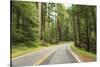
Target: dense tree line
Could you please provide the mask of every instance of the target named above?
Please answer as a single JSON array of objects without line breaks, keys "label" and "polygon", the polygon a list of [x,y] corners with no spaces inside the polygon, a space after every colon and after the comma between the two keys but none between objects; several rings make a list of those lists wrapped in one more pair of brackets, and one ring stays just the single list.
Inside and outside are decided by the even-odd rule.
[{"label": "dense tree line", "polygon": [[36,3],[28,2],[13,1],[11,2],[12,6],[11,4],[12,8],[11,6],[12,12],[11,16],[12,14],[12,40],[14,41],[12,41],[14,45],[21,45],[19,44],[23,45],[28,44],[27,46],[33,45],[32,44],[33,41],[34,43],[34,39],[35,41],[37,37],[38,39],[38,23],[39,25],[38,18],[38,14],[37,10],[38,12],[36,5]]},{"label": "dense tree line", "polygon": [[72,8],[72,12],[71,10],[72,14],[73,20],[74,33],[74,37],[75,45],[80,48],[84,48],[88,51],[91,51],[96,52],[96,7],[95,6],[91,6],[79,5],[73,5]]},{"label": "dense tree line", "polygon": [[92,51],[96,52],[96,7],[92,6],[93,7],[88,6],[76,5],[71,5],[73,6],[68,9],[62,4],[58,3],[45,3],[37,2],[19,1],[11,1],[11,12],[12,10],[11,16],[12,20],[11,24],[12,26],[12,36],[11,34],[12,40],[12,45],[14,46],[23,45],[27,46],[31,46],[35,47],[40,45],[45,46],[47,46],[47,43],[51,43],[51,44],[55,43],[59,43],[61,41],[75,41],[75,46],[79,47],[80,48],[84,48],[88,50],[88,51]]}]

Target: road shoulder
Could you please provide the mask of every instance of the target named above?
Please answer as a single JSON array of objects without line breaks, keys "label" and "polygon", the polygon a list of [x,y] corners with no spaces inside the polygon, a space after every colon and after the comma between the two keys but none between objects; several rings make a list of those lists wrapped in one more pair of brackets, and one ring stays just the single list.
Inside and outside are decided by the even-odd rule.
[{"label": "road shoulder", "polygon": [[70,44],[70,49],[73,53],[77,55],[77,57],[81,59],[83,63],[84,62],[92,62],[96,61],[96,55],[86,51],[78,48],[74,46],[74,43]]}]

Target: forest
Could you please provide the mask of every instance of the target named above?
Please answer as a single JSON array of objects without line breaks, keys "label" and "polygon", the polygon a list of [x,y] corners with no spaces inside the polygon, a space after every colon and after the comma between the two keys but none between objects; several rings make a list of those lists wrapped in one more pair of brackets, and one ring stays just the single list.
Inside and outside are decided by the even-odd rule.
[{"label": "forest", "polygon": [[97,53],[96,52],[96,6],[78,5],[73,4],[68,7],[67,7],[62,3],[49,3],[39,2],[17,1],[11,1],[11,43],[12,49],[18,46],[22,47],[26,46],[27,47],[32,47],[36,48],[40,46],[47,46],[57,44],[60,42],[66,41],[73,41],[76,47],[84,49],[89,52]]}]

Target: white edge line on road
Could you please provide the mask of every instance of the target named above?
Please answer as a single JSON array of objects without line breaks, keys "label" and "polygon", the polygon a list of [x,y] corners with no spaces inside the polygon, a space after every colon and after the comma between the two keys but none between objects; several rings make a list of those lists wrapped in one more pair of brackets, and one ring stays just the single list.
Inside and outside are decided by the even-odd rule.
[{"label": "white edge line on road", "polygon": [[51,48],[55,46],[50,46],[52,47],[43,47],[43,49],[35,50],[37,51],[27,53],[17,57],[13,58],[12,57],[12,61],[18,59],[18,58],[22,58],[23,57],[31,54],[34,53],[38,52],[44,49],[45,48]]},{"label": "white edge line on road", "polygon": [[58,47],[54,50],[50,52],[42,58],[38,60],[38,61],[33,64],[34,65],[39,65],[44,61],[54,52],[59,48],[62,46],[60,46]]},{"label": "white edge line on road", "polygon": [[[12,61],[19,58],[29,55],[33,53],[35,53],[41,51],[43,49],[39,49],[39,50],[32,52],[27,53],[23,55],[13,58],[12,57]],[[44,48],[45,48],[45,47],[44,46]]]},{"label": "white edge line on road", "polygon": [[69,46],[68,45],[68,49],[74,57],[79,63],[82,62],[75,53],[71,50]]}]

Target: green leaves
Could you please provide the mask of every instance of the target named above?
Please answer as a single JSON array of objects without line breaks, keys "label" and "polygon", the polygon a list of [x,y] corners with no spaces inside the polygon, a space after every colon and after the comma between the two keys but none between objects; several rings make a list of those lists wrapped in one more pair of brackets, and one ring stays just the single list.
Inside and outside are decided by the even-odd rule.
[{"label": "green leaves", "polygon": [[[72,8],[72,15],[74,19],[76,15],[77,19],[72,22],[77,24],[73,24],[77,27],[75,27],[75,32],[73,33],[77,35],[74,35],[77,37],[75,38],[77,43],[77,45],[81,46],[83,48],[87,49],[89,51],[96,51],[96,19],[95,20],[96,16],[96,12],[94,11],[96,11],[96,7],[94,6],[79,5],[73,5]],[[78,43],[79,41],[80,43],[81,44]],[[91,46],[94,45],[95,45],[95,46]]]},{"label": "green leaves", "polygon": [[[41,40],[41,43],[42,41],[44,45],[44,42],[53,43],[58,43],[60,41],[68,41],[75,40],[76,44],[80,47],[85,48],[90,48],[91,44],[94,45],[96,44],[96,8],[95,6],[89,7],[91,6],[79,5],[73,5],[67,9],[66,8],[63,4],[57,3],[40,3],[36,2],[20,1],[12,1],[12,20],[12,35],[14,46],[17,42],[18,44],[23,43],[27,44],[25,45],[35,46],[39,45],[34,42],[37,40]],[[97,46],[93,47],[91,47],[95,49],[96,47]],[[91,48],[90,50],[92,50]]]},{"label": "green leaves", "polygon": [[12,32],[13,42],[14,44],[13,45],[17,44],[15,43],[25,43],[29,45],[30,45],[32,44],[28,42],[36,40],[35,39],[35,35],[39,32],[34,33],[34,28],[37,27],[38,27],[38,14],[37,10],[38,12],[36,5],[36,3],[24,1],[12,1],[12,7],[11,5],[12,9],[12,21],[13,19],[12,24]]}]

